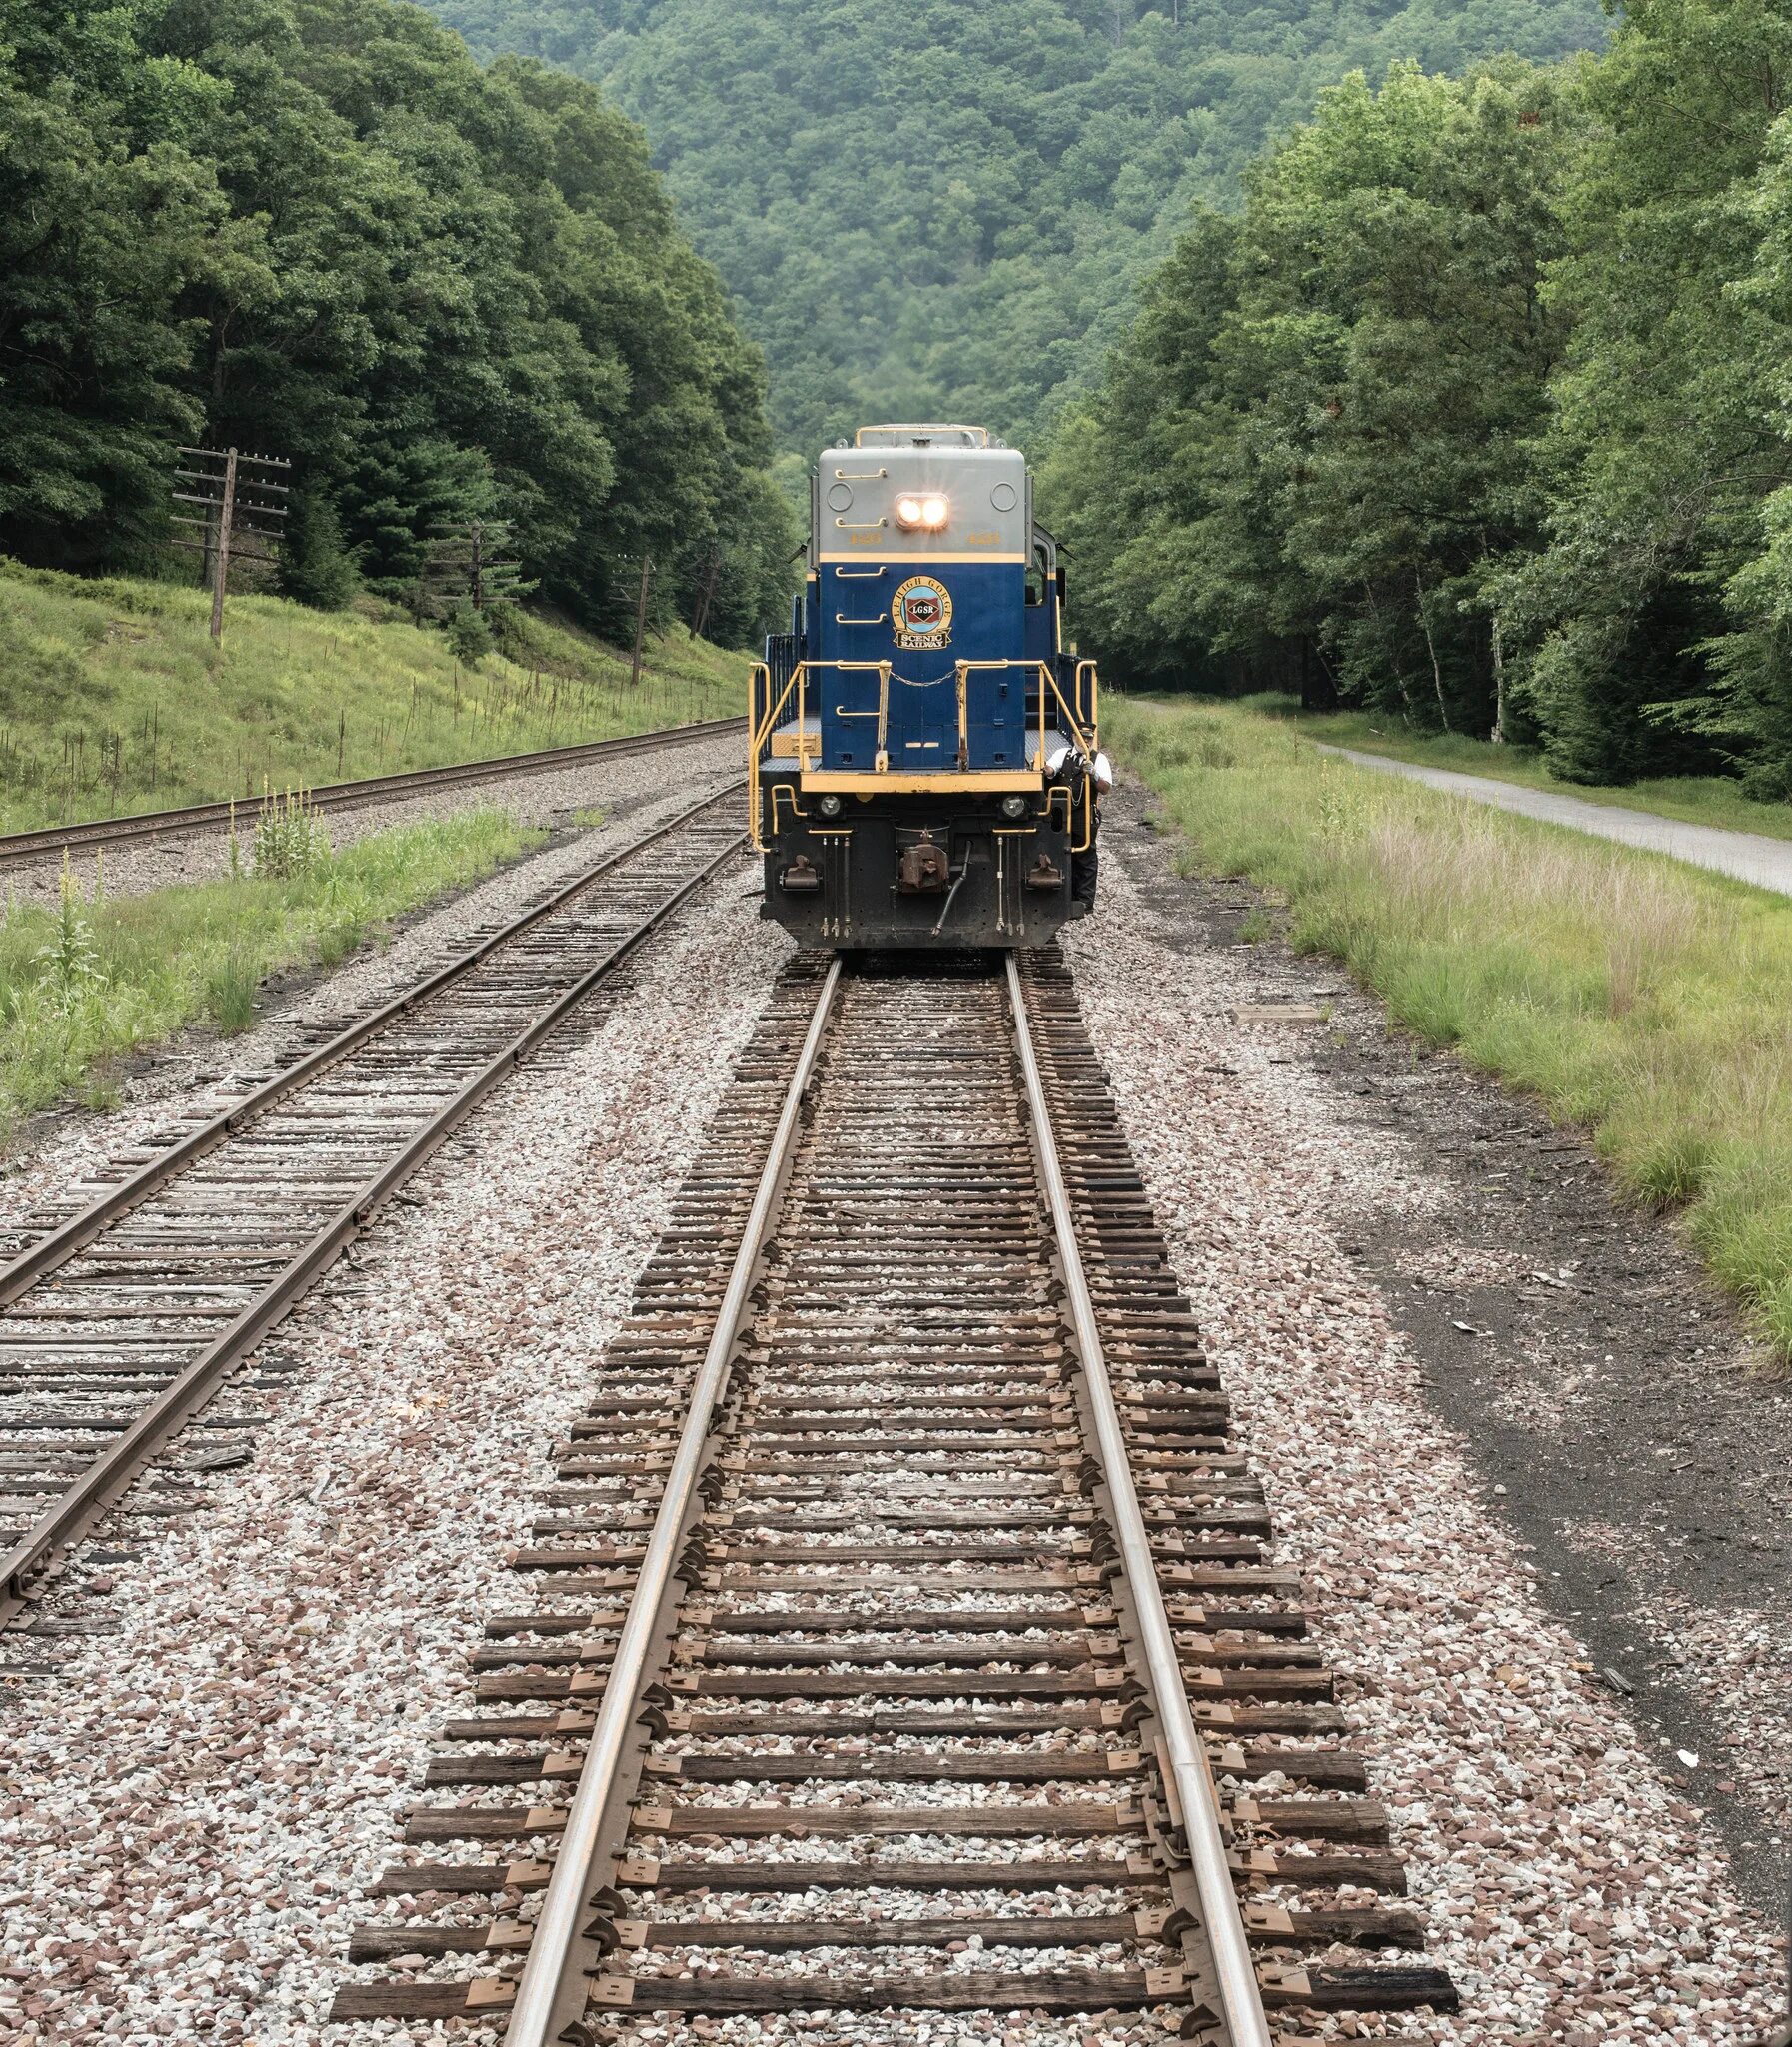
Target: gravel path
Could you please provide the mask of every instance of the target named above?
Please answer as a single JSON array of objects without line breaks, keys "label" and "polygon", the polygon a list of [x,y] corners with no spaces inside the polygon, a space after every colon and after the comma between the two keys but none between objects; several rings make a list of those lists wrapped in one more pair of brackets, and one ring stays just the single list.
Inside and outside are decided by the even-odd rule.
[{"label": "gravel path", "polygon": [[509,920],[586,865],[629,844],[648,830],[725,784],[738,764],[713,745],[693,746],[671,760],[635,755],[593,771],[581,802],[602,805],[600,824],[503,870],[479,885],[408,921],[389,945],[372,944],[244,1034],[222,1039],[198,1030],[187,1032],[125,1083],[126,1106],[104,1115],[80,1110],[34,1120],[35,1145],[0,1168],[0,1232],[16,1227],[40,1197],[84,1178],[119,1149],[151,1141],[173,1112],[222,1099],[208,1090],[248,1074],[264,1074],[306,1046],[305,1029],[325,1019],[344,1021],[373,1008],[489,929]]},{"label": "gravel path", "polygon": [[787,943],[754,920],[737,882],[745,864],[639,958],[633,990],[562,1066],[532,1065],[414,1185],[426,1205],[394,1208],[356,1254],[287,1324],[264,1354],[303,1364],[247,1467],[217,1479],[209,1508],[149,1538],[135,1561],[77,1564],[52,1609],[61,1623],[109,1610],[121,1631],[82,1646],[62,1675],[0,1693],[9,1765],[0,1806],[0,2037],[22,2042],[173,2041],[266,2046],[319,2039],[363,1885],[390,1859],[442,1715],[461,1702],[476,1616],[512,1598],[505,1565],[553,1437],[579,1408],[595,1355],[614,1327]]},{"label": "gravel path", "polygon": [[[523,773],[508,779],[457,784],[323,815],[332,846],[340,850],[390,826],[452,816],[485,806],[501,807],[527,825],[551,825],[577,810],[598,805],[607,811],[673,783],[688,784],[701,775],[740,775],[741,743],[730,734],[657,752],[589,762],[554,772]],[[174,884],[221,879],[227,868],[228,828],[204,828],[157,841],[104,848],[103,877],[108,895],[136,895]],[[9,866],[4,871],[4,889],[20,901],[54,905],[58,899],[61,855]],[[91,849],[73,858],[74,871],[91,893],[96,873],[96,855]]]},{"label": "gravel path", "polygon": [[1425,1407],[1416,1362],[1391,1330],[1385,1301],[1354,1270],[1337,1236],[1369,1207],[1425,1202],[1430,1192],[1397,1146],[1339,1120],[1319,1085],[1284,1059],[1275,1023],[1238,1023],[1234,1012],[1257,997],[1247,954],[1173,952],[1161,942],[1114,849],[1104,861],[1102,911],[1068,938],[1085,1009],[1162,1220],[1268,1489],[1282,1556],[1306,1577],[1328,1657],[1357,1688],[1343,1687],[1432,1931],[1426,1956],[1451,1969],[1465,1998],[1463,2018],[1436,2024],[1438,2042],[1539,2041],[1644,2047],[1741,2047],[1762,2037],[1783,2006],[1775,1933],[1738,1902],[1719,1850],[1608,1693],[1589,1682],[1580,1645],[1544,1608],[1525,1557],[1479,1496],[1465,1448]]},{"label": "gravel path", "polygon": [[1413,779],[1437,790],[1673,857],[1783,895],[1792,895],[1792,841],[1746,832],[1698,825],[1647,812],[1592,802],[1485,777],[1434,768],[1357,750],[1320,745],[1319,751],[1367,769]]}]

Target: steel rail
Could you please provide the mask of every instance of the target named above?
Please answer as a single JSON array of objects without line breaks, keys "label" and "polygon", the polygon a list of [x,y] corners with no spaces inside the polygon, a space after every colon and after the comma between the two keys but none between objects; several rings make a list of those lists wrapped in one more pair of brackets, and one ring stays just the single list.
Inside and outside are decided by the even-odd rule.
[{"label": "steel rail", "polygon": [[182,1170],[290,1093],[294,1092],[421,1004],[482,964],[486,959],[610,873],[686,825],[733,792],[728,789],[711,796],[562,886],[546,899],[290,1064],[229,1107],[159,1153],[0,1267],[0,1307],[12,1303],[47,1273],[65,1263],[109,1224],[141,1203]]},{"label": "steel rail", "polygon": [[1133,1599],[1148,1678],[1180,1809],[1230,2047],[1273,2047],[1233,1881],[1204,1743],[1194,1721],[1139,1501],[1076,1233],[1075,1222],[1030,1029],[1025,992],[1014,951],[1005,955],[1008,996],[1038,1164],[1053,1227],[1066,1300],[1094,1425],[1113,1532]]},{"label": "steel rail", "polygon": [[[468,783],[574,767],[586,762],[621,757],[738,732],[741,720],[731,717],[505,757],[494,757],[321,786],[306,792],[311,802],[323,809],[345,810],[390,798]],[[252,796],[239,802],[221,801],[0,835],[0,865],[31,861],[61,852],[151,839],[229,822],[235,816],[252,825],[264,799]]]},{"label": "steel rail", "polygon": [[[742,850],[744,833],[673,892],[472,1075],[384,1166],[330,1216],[306,1246],[57,1499],[20,1539],[0,1555],[0,1627],[4,1627],[26,1600],[25,1579],[82,1534],[92,1519],[115,1502],[136,1478],[143,1464],[205,1402],[224,1375],[289,1311],[392,1193],[421,1166],[486,1094],[527,1057],[622,960],[634,952],[668,917]],[[628,850],[633,855],[685,822],[680,818]],[[614,859],[579,883],[581,888],[617,863]],[[552,904],[526,918],[533,924]]]},{"label": "steel rail", "polygon": [[592,1867],[602,1842],[620,1761],[640,1702],[640,1692],[721,1395],[750,1304],[749,1293],[779,1207],[798,1132],[802,1104],[813,1074],[842,973],[838,954],[827,971],[789,1087],[690,1401],[611,1664],[601,1706],[569,1810],[505,2037],[506,2047],[551,2047],[569,1966],[592,1886]]}]

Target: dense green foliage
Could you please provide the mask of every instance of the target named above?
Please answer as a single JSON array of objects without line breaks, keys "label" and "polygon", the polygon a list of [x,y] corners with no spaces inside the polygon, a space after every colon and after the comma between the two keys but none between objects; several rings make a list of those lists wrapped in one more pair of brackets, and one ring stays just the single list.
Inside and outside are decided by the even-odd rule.
[{"label": "dense green foliage", "polygon": [[1024,439],[1121,331],[1133,281],[1168,249],[1196,199],[1232,200],[1241,167],[1274,134],[1308,112],[1318,90],[1356,64],[1378,74],[1399,57],[1451,71],[1505,48],[1542,59],[1603,38],[1597,0],[428,0],[482,52],[521,51],[599,79],[645,124],[685,218],[741,303],[774,368],[774,412],[785,441],[807,454],[835,433],[876,417],[974,419]]},{"label": "dense green foliage", "polygon": [[1064,424],[1048,481],[1079,562],[1082,628],[1129,674],[1299,688],[1310,705],[1342,699],[1427,727],[1540,741],[1555,773],[1593,783],[1729,768],[1759,797],[1792,797],[1792,117],[1780,109],[1792,62],[1792,5],[1785,0],[1629,0],[1608,53],[1541,69],[1507,62],[1455,82],[1398,70],[1378,93],[1357,77],[1324,94],[1315,120],[1254,168],[1239,216],[1203,215],[1156,277],[1099,393]]},{"label": "dense green foliage", "polygon": [[0,550],[41,565],[85,569],[143,562],[166,536],[175,443],[235,444],[292,457],[298,488],[287,587],[314,602],[342,602],[358,574],[393,595],[415,580],[432,521],[488,514],[512,518],[521,553],[547,593],[602,626],[632,615],[641,552],[655,556],[659,615],[695,602],[721,553],[709,631],[739,641],[779,600],[792,536],[763,464],[769,453],[759,356],[737,331],[716,275],[682,237],[639,132],[590,85],[525,61],[485,67],[416,8],[365,0],[0,0]]}]

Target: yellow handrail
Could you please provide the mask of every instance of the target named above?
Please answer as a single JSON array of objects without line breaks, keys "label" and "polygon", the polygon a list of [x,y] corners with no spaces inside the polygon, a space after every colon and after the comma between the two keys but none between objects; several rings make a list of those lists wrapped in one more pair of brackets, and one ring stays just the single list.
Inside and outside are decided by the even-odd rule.
[{"label": "yellow handrail", "polygon": [[1083,683],[1085,671],[1088,679],[1087,724],[1090,757],[1098,747],[1098,701],[1099,687],[1097,666],[1093,658],[1083,658],[1077,661],[1074,686],[1079,714],[1083,708]]},{"label": "yellow handrail", "polygon": [[[760,765],[767,743],[795,689],[797,696],[797,755],[800,774],[805,757],[807,684],[810,671],[876,672],[879,677],[877,772],[888,773],[888,711],[893,664],[889,661],[806,661],[796,664],[780,696],[756,726],[752,711],[762,688],[769,703],[772,677],[767,663],[755,664],[750,682],[749,751],[750,842],[756,851],[764,852]],[[956,662],[958,767],[965,768],[968,758],[968,679],[972,670],[1036,669],[1040,675],[1038,737],[1038,757],[1042,769],[1046,742],[1047,694],[1056,701],[1073,744],[1091,762],[1098,742],[1098,679],[1093,659],[1078,660],[1071,691],[1076,704],[1066,701],[1051,663],[1040,658]],[[1092,845],[1095,803],[1092,776],[1085,787],[1083,836],[1071,851],[1084,852]],[[1084,677],[1087,681],[1086,729],[1084,723]]]},{"label": "yellow handrail", "polygon": [[[793,689],[798,684],[804,664],[797,666],[775,705],[768,709],[764,720],[757,727],[754,722],[754,710],[759,701],[762,680],[766,699],[770,702],[772,678],[769,665],[763,662],[754,665],[750,678],[748,733],[749,747],[749,810],[750,842],[755,851],[766,851],[762,830],[762,795],[759,769],[766,742]],[[800,744],[803,726],[799,721]]]}]

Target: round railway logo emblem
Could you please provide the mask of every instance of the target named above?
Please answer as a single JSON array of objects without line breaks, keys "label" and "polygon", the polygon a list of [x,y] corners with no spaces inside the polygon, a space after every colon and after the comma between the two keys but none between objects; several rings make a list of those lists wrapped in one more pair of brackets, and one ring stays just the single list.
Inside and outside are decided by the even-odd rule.
[{"label": "round railway logo emblem", "polygon": [[953,601],[944,586],[934,577],[921,575],[910,578],[898,587],[892,598],[891,614],[896,645],[906,649],[938,649],[949,645]]}]

